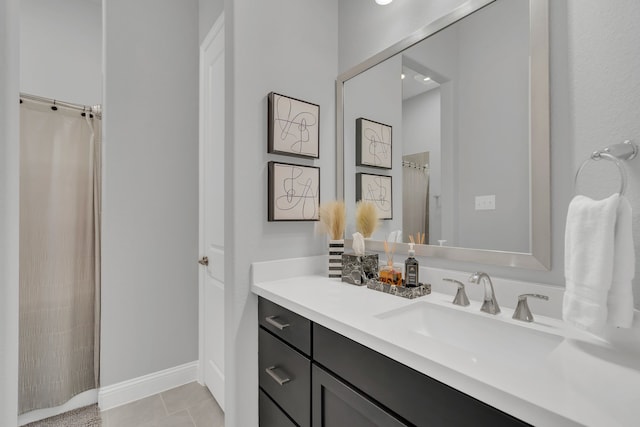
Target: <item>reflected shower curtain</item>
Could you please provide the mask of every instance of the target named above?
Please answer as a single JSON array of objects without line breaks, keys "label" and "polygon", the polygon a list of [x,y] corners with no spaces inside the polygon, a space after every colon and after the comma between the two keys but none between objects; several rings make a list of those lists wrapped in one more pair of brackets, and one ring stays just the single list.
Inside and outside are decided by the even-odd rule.
[{"label": "reflected shower curtain", "polygon": [[84,391],[97,388],[99,380],[99,363],[100,229],[100,119],[81,117],[81,112],[60,107],[54,112],[49,104],[23,100],[20,111],[21,130],[20,225],[20,317],[19,413],[58,406]]},{"label": "reflected shower curtain", "polygon": [[403,229],[406,241],[408,241],[409,234],[414,236],[418,233],[426,233],[425,244],[429,244],[429,209],[428,205],[429,189],[429,172],[423,167],[403,166]]}]

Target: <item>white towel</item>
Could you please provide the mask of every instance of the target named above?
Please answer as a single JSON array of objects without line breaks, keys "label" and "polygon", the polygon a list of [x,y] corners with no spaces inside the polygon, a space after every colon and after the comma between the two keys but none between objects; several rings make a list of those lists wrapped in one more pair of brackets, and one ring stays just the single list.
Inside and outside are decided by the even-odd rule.
[{"label": "white towel", "polygon": [[615,194],[603,200],[594,200],[581,195],[574,197],[569,206],[565,234],[565,272],[566,286],[563,301],[563,319],[568,323],[597,333],[604,327],[608,315],[607,300],[613,277],[614,237],[619,195]]},{"label": "white towel", "polygon": [[632,209],[628,200],[622,195],[619,200],[615,230],[613,261],[613,273],[612,284],[608,296],[608,319],[607,323],[613,326],[625,328],[630,328],[633,322],[634,306],[632,283],[635,273],[635,255],[632,225]]}]

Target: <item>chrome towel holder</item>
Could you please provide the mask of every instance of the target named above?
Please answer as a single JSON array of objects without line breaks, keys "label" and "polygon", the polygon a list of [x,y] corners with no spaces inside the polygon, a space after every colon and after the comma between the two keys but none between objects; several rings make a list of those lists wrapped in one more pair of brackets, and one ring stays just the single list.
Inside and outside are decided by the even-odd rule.
[{"label": "chrome towel holder", "polygon": [[594,151],[588,159],[583,162],[576,173],[574,180],[574,186],[577,190],[578,179],[585,166],[592,160],[597,161],[603,159],[613,161],[620,173],[621,179],[621,184],[619,194],[622,195],[625,193],[627,185],[627,177],[625,168],[621,160],[630,160],[636,157],[638,150],[637,144],[630,140],[625,140],[624,142],[608,146],[601,150]]}]

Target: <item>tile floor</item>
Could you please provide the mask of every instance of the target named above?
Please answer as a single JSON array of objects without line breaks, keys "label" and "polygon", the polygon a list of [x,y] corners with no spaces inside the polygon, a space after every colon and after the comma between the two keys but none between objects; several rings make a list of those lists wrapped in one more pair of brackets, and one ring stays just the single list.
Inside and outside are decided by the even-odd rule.
[{"label": "tile floor", "polygon": [[193,382],[131,403],[102,412],[103,427],[224,427],[224,414],[207,388]]}]

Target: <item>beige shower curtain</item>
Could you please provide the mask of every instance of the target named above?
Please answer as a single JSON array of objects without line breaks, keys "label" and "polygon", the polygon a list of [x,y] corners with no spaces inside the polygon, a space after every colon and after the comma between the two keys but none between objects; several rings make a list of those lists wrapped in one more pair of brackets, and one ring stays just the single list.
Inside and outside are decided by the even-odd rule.
[{"label": "beige shower curtain", "polygon": [[21,414],[32,410],[59,406],[83,391],[97,388],[99,380],[100,217],[100,144],[101,126],[99,118],[82,117],[80,111],[59,107],[54,112],[49,104],[24,99],[20,111],[21,130],[20,225],[20,327],[19,410]]},{"label": "beige shower curtain", "polygon": [[403,156],[403,226],[405,242],[407,242],[410,235],[414,236],[418,233],[425,233],[425,243],[430,244],[429,227],[429,152],[424,152],[415,154]]}]

